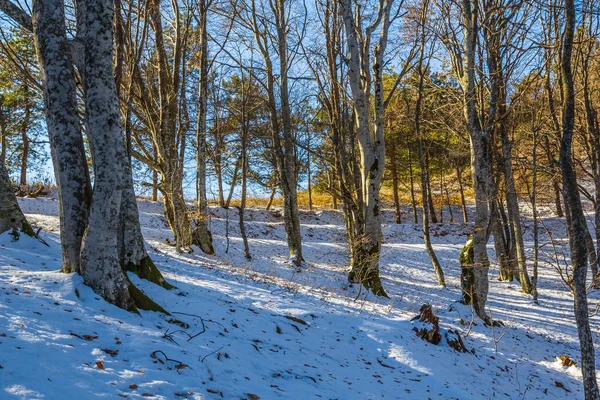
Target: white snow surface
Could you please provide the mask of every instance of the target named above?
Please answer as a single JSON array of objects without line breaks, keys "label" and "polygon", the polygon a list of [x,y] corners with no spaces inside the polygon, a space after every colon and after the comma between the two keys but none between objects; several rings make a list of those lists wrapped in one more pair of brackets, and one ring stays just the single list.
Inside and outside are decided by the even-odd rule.
[{"label": "white snow surface", "polygon": [[[8,233],[0,236],[0,399],[51,399],[132,398],[183,399],[552,399],[583,398],[580,369],[563,367],[553,358],[566,354],[579,364],[580,357],[571,296],[551,264],[540,265],[539,305],[521,292],[518,282],[498,282],[495,263],[490,271],[489,309],[493,318],[504,322],[506,327],[486,328],[477,318],[472,325],[471,310],[457,302],[460,296],[458,255],[472,226],[463,224],[435,224],[432,229],[434,247],[446,274],[447,288],[439,288],[422,240],[421,225],[413,225],[410,218],[401,225],[393,224],[393,214],[385,212],[383,231],[385,237],[380,264],[383,282],[391,299],[375,298],[346,280],[348,254],[342,214],[335,211],[302,211],[304,266],[299,270],[292,267],[288,256],[282,219],[277,212],[247,209],[246,218],[252,261],[244,259],[236,209],[211,208],[211,227],[217,257],[206,256],[197,248],[193,254],[178,254],[165,240],[173,238],[163,216],[162,203],[139,201],[141,223],[149,254],[175,289],[168,291],[130,274],[131,280],[173,315],[142,311],[140,316],[108,304],[83,284],[81,276],[59,273],[61,263],[57,201],[52,198],[20,199],[21,206],[49,247],[23,234],[17,242]],[[425,303],[432,305],[443,331],[459,330],[470,353],[457,353],[443,340],[437,347],[416,337],[411,320]],[[560,241],[559,252],[566,246],[564,221],[548,214],[543,221]],[[525,219],[527,249],[531,249],[531,219]],[[600,335],[598,315],[590,319],[595,339]],[[600,301],[596,291],[589,294],[592,311]],[[545,231],[540,242],[548,241]]]}]

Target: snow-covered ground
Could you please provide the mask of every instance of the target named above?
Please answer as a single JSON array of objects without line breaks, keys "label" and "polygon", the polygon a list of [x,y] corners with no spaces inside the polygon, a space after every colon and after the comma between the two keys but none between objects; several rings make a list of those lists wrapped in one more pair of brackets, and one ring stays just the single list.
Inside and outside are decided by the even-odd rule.
[{"label": "snow-covered ground", "polygon": [[[301,212],[305,265],[299,272],[289,264],[281,216],[262,210],[248,210],[246,216],[252,261],[244,260],[236,210],[212,209],[211,225],[217,256],[212,258],[197,251],[192,254],[178,254],[164,240],[173,238],[162,214],[162,204],[140,201],[141,221],[150,254],[168,280],[178,288],[170,292],[131,275],[133,281],[173,315],[145,312],[138,316],[107,304],[82,283],[81,276],[58,273],[61,262],[56,199],[20,199],[24,211],[50,246],[24,236],[17,241],[7,234],[0,236],[0,398],[43,399],[133,398],[246,399],[550,399],[583,398],[579,368],[564,367],[553,359],[565,353],[578,363],[579,352],[570,296],[555,269],[548,265],[540,266],[539,306],[519,291],[518,283],[497,282],[497,269],[490,270],[489,308],[493,318],[504,322],[506,327],[489,328],[472,319],[470,309],[455,302],[460,298],[458,256],[470,227],[459,223],[433,225],[433,243],[446,275],[447,288],[437,288],[434,271],[422,244],[421,226],[393,223],[393,214],[386,214],[381,271],[390,299],[377,299],[347,284],[345,269],[348,261],[342,215],[333,211]],[[457,353],[443,341],[437,347],[416,337],[411,320],[425,302],[432,305],[444,331],[459,330],[470,353]],[[556,238],[565,238],[563,221],[548,216],[544,221]],[[595,338],[600,335],[598,315],[591,318]],[[592,309],[600,301],[595,291],[589,296]],[[527,220],[526,232],[530,241],[531,222]]]}]

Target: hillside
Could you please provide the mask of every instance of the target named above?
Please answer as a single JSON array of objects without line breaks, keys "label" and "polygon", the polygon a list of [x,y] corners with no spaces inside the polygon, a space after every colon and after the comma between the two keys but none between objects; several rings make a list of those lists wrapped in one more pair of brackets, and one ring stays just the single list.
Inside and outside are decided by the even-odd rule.
[{"label": "hillside", "polygon": [[[192,254],[178,254],[165,240],[173,238],[164,218],[161,203],[140,201],[142,228],[150,255],[176,289],[168,291],[130,275],[133,281],[173,315],[167,316],[155,312],[129,313],[106,303],[83,284],[80,276],[59,273],[61,261],[56,200],[51,198],[20,199],[23,210],[34,225],[43,228],[41,235],[50,247],[23,235],[17,242],[8,233],[0,236],[0,398],[15,399],[115,398],[264,399],[546,399],[583,398],[580,371],[575,367],[563,367],[554,357],[566,354],[579,363],[579,349],[570,296],[551,265],[540,266],[539,305],[520,292],[518,282],[497,282],[497,270],[491,270],[489,305],[493,318],[504,322],[505,327],[488,328],[472,318],[470,309],[457,303],[460,296],[458,256],[471,226],[460,224],[433,225],[433,243],[446,274],[447,288],[439,288],[423,245],[420,225],[393,224],[393,214],[386,214],[383,230],[385,238],[381,262],[382,277],[390,299],[376,299],[347,284],[345,270],[348,260],[342,215],[334,211],[301,212],[305,264],[301,270],[293,269],[288,260],[282,219],[277,212],[247,210],[246,221],[253,261],[244,260],[236,209],[211,209],[211,223],[217,257],[208,257],[197,251]],[[437,347],[415,336],[413,318],[424,303],[431,304],[444,334],[453,329],[461,332],[468,353],[455,352],[443,339]],[[564,222],[547,216],[545,223],[557,239],[565,236]],[[595,314],[591,320],[593,334],[598,337],[600,318]],[[590,294],[590,309],[600,302],[597,292]],[[530,221],[525,222],[527,240],[531,234]]]}]

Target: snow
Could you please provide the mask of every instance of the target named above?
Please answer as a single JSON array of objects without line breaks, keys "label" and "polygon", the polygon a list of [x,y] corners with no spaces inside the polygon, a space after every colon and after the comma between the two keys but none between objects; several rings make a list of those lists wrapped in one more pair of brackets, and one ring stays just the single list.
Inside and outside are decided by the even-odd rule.
[{"label": "snow", "polygon": [[[142,311],[141,316],[126,312],[103,301],[83,284],[80,276],[59,273],[61,260],[56,200],[51,198],[20,199],[23,210],[50,246],[23,235],[16,242],[9,234],[0,235],[0,398],[15,399],[111,398],[206,399],[492,399],[558,399],[583,397],[579,368],[562,366],[553,358],[565,354],[580,363],[572,300],[554,267],[546,264],[540,265],[539,305],[520,292],[518,282],[498,282],[495,267],[490,272],[489,305],[493,318],[506,324],[492,329],[472,319],[471,309],[457,303],[460,293],[458,256],[471,226],[460,223],[433,225],[433,244],[446,275],[447,288],[438,288],[433,268],[424,249],[420,227],[409,223],[393,224],[393,215],[386,212],[381,266],[383,282],[391,299],[377,299],[346,282],[347,249],[342,215],[335,211],[301,212],[305,264],[300,271],[290,263],[281,216],[274,212],[247,209],[246,218],[252,261],[244,259],[236,210],[212,208],[210,224],[217,257],[206,256],[197,249],[193,254],[177,254],[165,239],[173,239],[162,213],[162,203],[139,201],[142,228],[150,255],[176,289],[168,291],[131,275],[131,280],[173,315]],[[459,330],[470,353],[457,353],[443,339],[437,347],[416,337],[412,320],[424,303],[432,304],[443,332]],[[564,221],[547,215],[544,222],[564,244]],[[600,318],[596,315],[591,318],[593,334],[598,338]],[[531,249],[531,220],[526,220],[527,248]],[[591,309],[600,301],[596,292],[590,294]]]}]

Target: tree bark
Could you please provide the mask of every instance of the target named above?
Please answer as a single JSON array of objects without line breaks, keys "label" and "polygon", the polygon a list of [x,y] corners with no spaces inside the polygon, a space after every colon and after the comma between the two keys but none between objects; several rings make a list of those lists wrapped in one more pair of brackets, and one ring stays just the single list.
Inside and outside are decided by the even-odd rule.
[{"label": "tree bark", "polygon": [[462,179],[462,173],[461,169],[457,165],[456,169],[457,179],[459,186],[459,190],[461,201],[461,205],[463,216],[463,221],[466,225],[468,222],[468,213],[465,199],[463,182]]},{"label": "tree bark", "polygon": [[395,215],[395,222],[400,225],[402,218],[400,208],[398,182],[397,160],[396,151],[396,144],[393,139],[390,148],[390,167],[392,178],[392,186],[394,203]]},{"label": "tree bark", "polygon": [[91,199],[91,187],[83,139],[79,125],[73,64],[70,47],[66,35],[64,8],[62,0],[36,0],[33,4],[33,25],[44,91],[46,121],[59,196],[59,213],[62,251],[62,270],[67,273],[80,272],[80,255],[83,236],[88,222],[88,211]]},{"label": "tree bark", "polygon": [[28,234],[30,236],[36,236],[21,210],[14,192],[13,186],[11,182],[7,171],[3,162],[0,162],[0,234],[10,230],[14,232],[13,235],[18,238],[18,231]]},{"label": "tree bark", "polygon": [[600,398],[596,376],[595,354],[594,343],[589,323],[587,296],[586,290],[587,262],[588,251],[586,243],[587,225],[581,203],[576,174],[573,165],[571,152],[575,118],[575,94],[571,61],[576,20],[576,13],[574,0],[564,0],[565,12],[566,17],[562,47],[561,65],[563,100],[562,134],[560,150],[560,163],[563,181],[563,191],[570,216],[568,223],[569,242],[573,272],[574,304],[574,310],[578,331],[581,353],[581,365],[584,387],[584,396],[586,400],[595,400]]},{"label": "tree bark", "polygon": [[85,21],[79,21],[78,28],[83,27],[85,32],[78,32],[84,46],[84,70],[83,77],[86,105],[86,117],[90,147],[94,161],[94,187],[88,223],[83,239],[81,251],[81,273],[86,284],[108,301],[124,309],[131,309],[134,304],[129,291],[129,283],[121,267],[118,241],[119,229],[119,220],[123,191],[127,184],[125,173],[127,158],[123,134],[120,124],[117,93],[113,73],[113,2],[109,0],[82,0],[78,5],[84,7],[84,11],[78,13],[78,18],[84,17]]},{"label": "tree bark", "polygon": [[207,116],[208,86],[208,39],[207,26],[208,0],[203,0],[199,5],[200,16],[198,29],[199,33],[200,61],[199,71],[198,108],[196,140],[197,141],[196,158],[196,162],[197,172],[196,176],[197,190],[197,204],[198,212],[194,234],[196,243],[204,253],[211,255],[215,254],[212,242],[212,236],[208,228],[208,207],[206,195],[206,154]]}]

